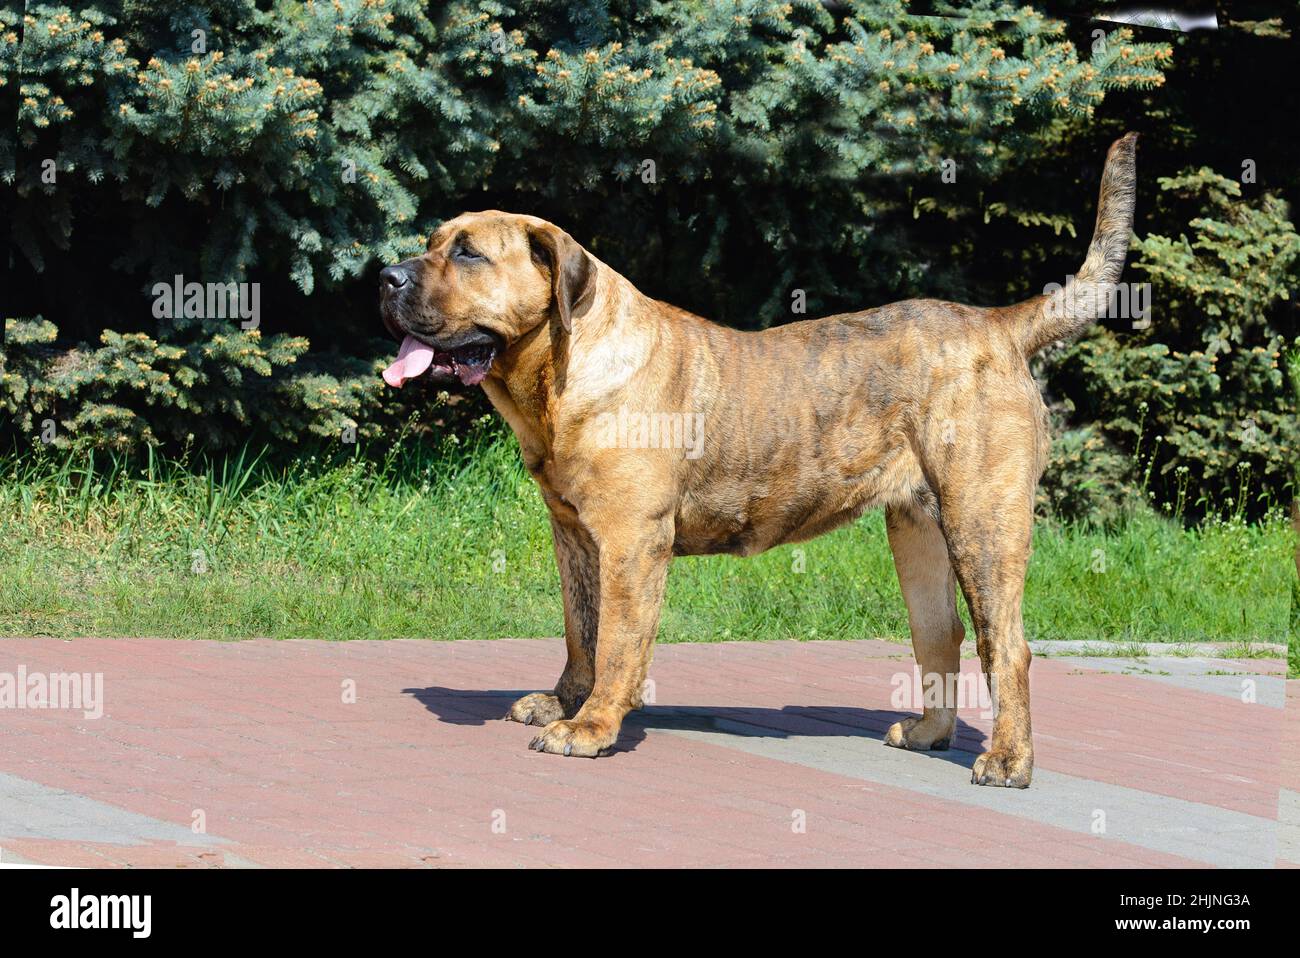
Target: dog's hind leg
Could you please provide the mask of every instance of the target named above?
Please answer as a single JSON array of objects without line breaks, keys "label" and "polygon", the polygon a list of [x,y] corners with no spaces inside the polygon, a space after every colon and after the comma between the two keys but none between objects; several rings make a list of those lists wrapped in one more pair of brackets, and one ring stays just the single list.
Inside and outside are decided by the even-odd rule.
[{"label": "dog's hind leg", "polygon": [[914,654],[922,674],[923,716],[906,718],[890,727],[884,740],[887,745],[914,750],[942,750],[950,747],[956,723],[956,697],[960,673],[960,646],[965,632],[956,608],[956,579],[949,560],[947,545],[937,520],[919,510],[906,507],[891,507],[886,510],[887,532],[902,592],[907,605]]},{"label": "dog's hind leg", "polygon": [[1033,764],[1029,679],[1031,653],[1024,636],[1021,607],[1031,543],[1034,480],[1027,475],[1013,476],[1008,468],[999,477],[996,466],[980,470],[985,482],[953,488],[946,499],[941,493],[941,521],[954,569],[970,610],[976,633],[977,649],[990,691],[995,716],[991,747],[973,763],[972,783],[1023,788],[1029,786]]},{"label": "dog's hind leg", "polygon": [[542,726],[561,719],[574,717],[591,693],[595,674],[595,654],[599,616],[599,559],[596,547],[590,536],[580,525],[553,517],[551,521],[556,559],[560,575],[563,598],[567,663],[552,693],[532,693],[516,701],[506,716],[508,720]]}]

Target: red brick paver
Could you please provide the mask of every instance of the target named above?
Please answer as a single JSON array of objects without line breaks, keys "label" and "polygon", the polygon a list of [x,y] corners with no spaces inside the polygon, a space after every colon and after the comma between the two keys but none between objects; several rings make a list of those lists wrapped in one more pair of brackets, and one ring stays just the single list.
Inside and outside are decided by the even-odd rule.
[{"label": "red brick paver", "polygon": [[[210,844],[0,835],[0,854],[33,862],[86,866],[728,866],[1190,866],[1200,861],[1029,819],[1008,791],[994,808],[932,795],[906,781],[874,781],[744,751],[722,734],[703,741],[656,726],[656,715],[681,710],[770,728],[773,738],[837,734],[868,743],[902,714],[889,706],[894,677],[913,669],[908,647],[880,642],[747,643],[660,646],[654,663],[655,707],[629,725],[614,754],[596,761],[540,755],[525,749],[535,731],[500,719],[514,696],[550,685],[564,663],[563,643],[555,640],[324,642],[0,639],[0,672],[103,672],[106,708],[99,720],[64,710],[0,710],[0,772],[187,830],[201,811]],[[1276,818],[1280,783],[1300,781],[1295,752],[1279,767],[1283,711],[1130,676],[1077,668],[1067,659],[1039,659],[1033,669],[1037,769],[1264,818]],[[908,757],[968,787],[970,754]],[[968,753],[981,750],[990,722],[965,711],[958,747]],[[1296,745],[1297,722],[1285,732]]]}]

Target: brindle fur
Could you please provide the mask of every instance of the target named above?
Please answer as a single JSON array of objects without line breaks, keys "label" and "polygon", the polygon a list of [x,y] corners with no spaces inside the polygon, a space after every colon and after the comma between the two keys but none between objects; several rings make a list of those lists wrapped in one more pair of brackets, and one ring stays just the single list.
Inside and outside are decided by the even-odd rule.
[{"label": "brindle fur", "polygon": [[[757,332],[737,332],[648,297],[555,226],[533,217],[492,211],[460,215],[437,230],[423,256],[403,264],[415,281],[384,304],[389,328],[450,349],[486,329],[503,345],[483,388],[517,436],[523,457],[550,511],[563,594],[568,663],[552,693],[533,693],[515,703],[507,718],[542,727],[530,746],[544,752],[593,757],[614,744],[625,713],[640,705],[671,556],[725,552],[745,556],[824,533],[879,505],[885,507],[889,539],[908,610],[914,651],[926,681],[955,687],[963,629],[955,605],[958,586],[968,603],[996,714],[990,748],[973,763],[973,782],[1025,788],[1032,772],[1028,647],[1022,634],[1021,601],[1030,548],[1034,491],[1047,457],[1049,434],[1044,406],[1026,359],[1052,341],[1073,337],[1099,316],[1121,272],[1132,224],[1135,134],[1112,145],[1103,174],[1096,233],[1074,286],[1003,309],[918,299]],[[606,448],[598,416],[633,411],[703,413],[703,453],[691,460],[679,449]],[[909,749],[946,749],[953,739],[957,703],[947,697],[889,728],[886,744]],[[489,262],[462,263],[450,254],[456,243],[470,242]]]}]

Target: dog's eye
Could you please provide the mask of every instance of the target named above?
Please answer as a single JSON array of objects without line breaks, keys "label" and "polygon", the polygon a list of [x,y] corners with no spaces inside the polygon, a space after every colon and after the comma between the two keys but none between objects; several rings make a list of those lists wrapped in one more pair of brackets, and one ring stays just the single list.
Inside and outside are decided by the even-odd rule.
[{"label": "dog's eye", "polygon": [[487,258],[463,241],[458,241],[453,247],[451,253],[453,259],[468,263],[484,263],[488,262]]}]

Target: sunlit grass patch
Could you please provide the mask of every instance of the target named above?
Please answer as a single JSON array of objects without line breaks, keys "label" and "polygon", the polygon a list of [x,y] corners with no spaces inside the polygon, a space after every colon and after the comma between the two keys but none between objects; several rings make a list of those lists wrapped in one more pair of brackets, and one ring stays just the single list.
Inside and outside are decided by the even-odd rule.
[{"label": "sunlit grass patch", "polygon": [[[148,460],[129,469],[124,462],[29,455],[0,462],[0,634],[206,637],[425,638],[441,639],[558,635],[564,627],[549,526],[538,492],[522,468],[513,441],[486,427],[437,450],[404,447],[379,460],[341,452],[274,464],[249,453],[213,463]],[[1259,524],[1214,520],[1193,529],[1141,512],[1116,530],[1038,524],[1023,606],[1028,637],[1038,639],[1079,639],[1105,643],[1228,641],[1242,644],[1293,640],[1291,533],[1281,514]],[[879,512],[826,537],[745,559],[721,556],[677,559],[670,575],[660,640],[907,638],[907,618]]]}]

